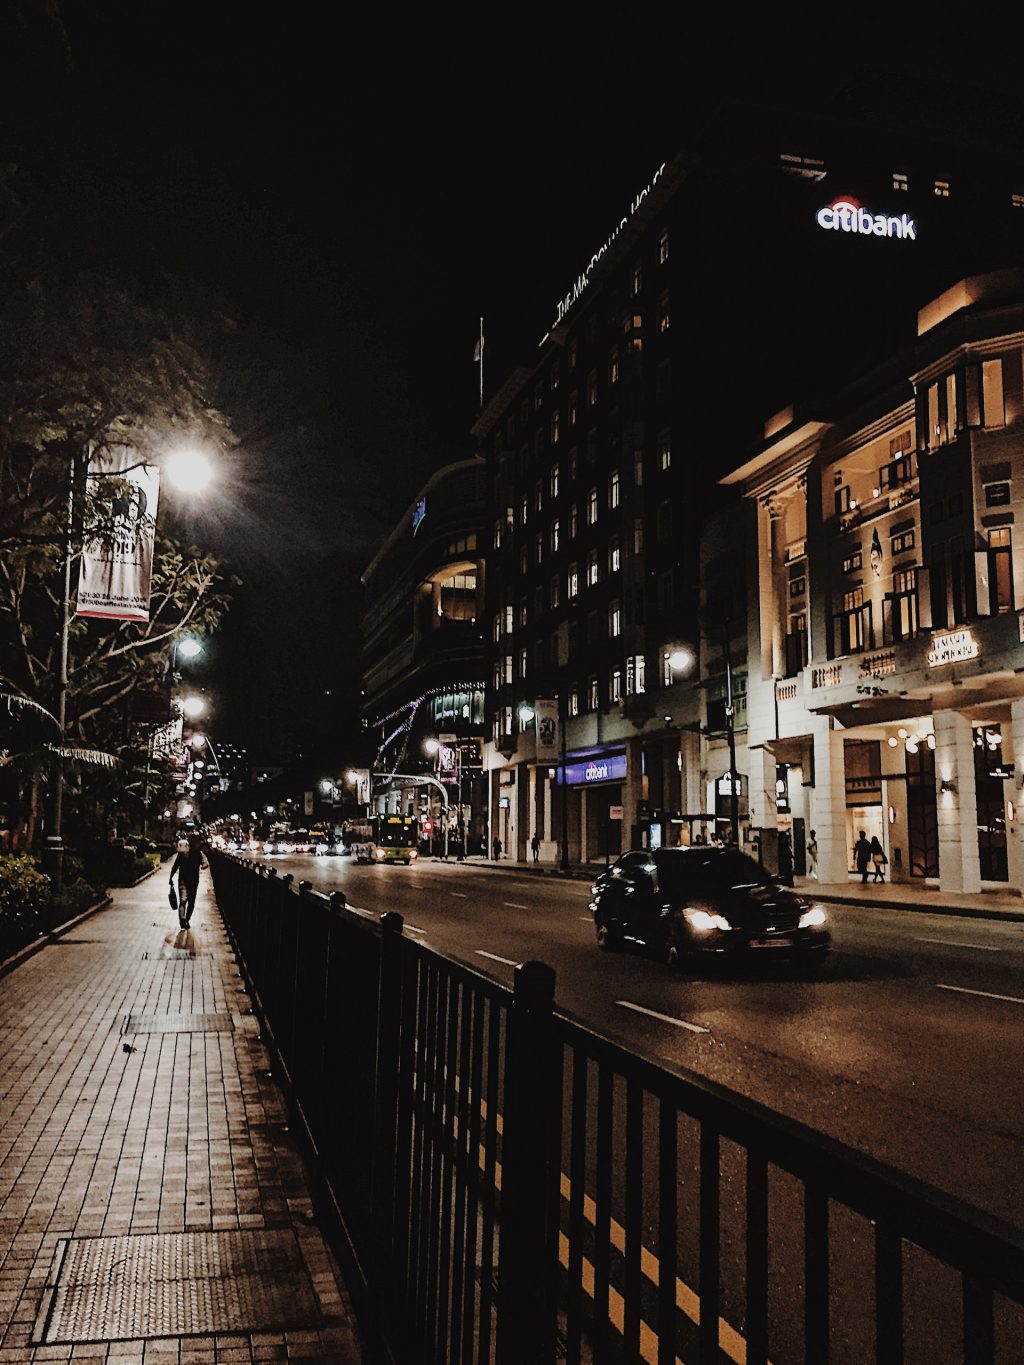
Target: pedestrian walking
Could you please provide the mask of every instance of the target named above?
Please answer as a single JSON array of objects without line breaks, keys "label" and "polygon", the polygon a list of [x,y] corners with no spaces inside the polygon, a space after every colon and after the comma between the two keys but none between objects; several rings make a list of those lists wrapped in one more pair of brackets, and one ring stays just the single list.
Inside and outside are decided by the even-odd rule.
[{"label": "pedestrian walking", "polygon": [[535,832],[531,840],[531,848],[533,857],[533,861],[535,864],[539,862],[540,840],[539,835]]},{"label": "pedestrian walking", "polygon": [[871,855],[871,861],[874,868],[874,874],[873,881],[878,882],[885,882],[884,869],[888,861],[883,847],[877,836],[873,836],[870,843]]},{"label": "pedestrian walking", "polygon": [[493,840],[493,857],[495,861],[500,859],[502,851],[502,843],[499,837],[495,836]]},{"label": "pedestrian walking", "polygon": [[815,879],[819,879],[819,875],[817,869],[818,846],[816,838],[816,831],[812,829],[806,846],[807,858],[808,875]]},{"label": "pedestrian walking", "polygon": [[793,886],[794,882],[793,877],[794,868],[793,859],[793,852],[789,831],[781,830],[778,837],[778,859],[780,880],[787,886]]},{"label": "pedestrian walking", "polygon": [[198,890],[200,871],[204,864],[202,841],[198,831],[190,831],[187,837],[185,849],[177,852],[170,870],[169,885],[173,887],[176,873],[178,877],[178,914],[181,927],[187,927],[194,911]]},{"label": "pedestrian walking", "polygon": [[868,841],[865,830],[861,830],[853,850],[855,865],[862,878],[862,884],[866,884],[868,880],[868,873],[871,865],[872,855],[872,844]]}]

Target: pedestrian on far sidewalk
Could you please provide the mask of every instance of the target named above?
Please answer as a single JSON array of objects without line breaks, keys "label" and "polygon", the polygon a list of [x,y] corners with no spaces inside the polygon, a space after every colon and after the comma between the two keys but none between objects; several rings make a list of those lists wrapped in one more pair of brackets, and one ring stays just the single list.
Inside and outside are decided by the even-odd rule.
[{"label": "pedestrian on far sidewalk", "polygon": [[531,840],[531,847],[534,864],[538,864],[539,860],[540,842],[539,835],[535,832]]},{"label": "pedestrian on far sidewalk", "polygon": [[873,881],[878,882],[884,882],[885,878],[884,869],[888,861],[883,847],[878,837],[874,836],[871,841],[871,859],[874,869]]},{"label": "pedestrian on far sidewalk", "polygon": [[198,889],[200,871],[204,863],[202,840],[198,831],[190,831],[187,837],[186,850],[177,852],[170,870],[169,883],[173,887],[176,872],[178,876],[178,903],[179,923],[183,928],[188,926],[195,908]]},{"label": "pedestrian on far sidewalk", "polygon": [[856,868],[861,874],[862,884],[867,884],[872,857],[872,847],[867,838],[865,830],[861,830],[853,851]]},{"label": "pedestrian on far sidewalk", "polygon": [[493,858],[495,861],[500,860],[502,851],[502,843],[499,837],[495,836],[493,840]]},{"label": "pedestrian on far sidewalk", "polygon": [[818,846],[816,838],[816,831],[812,829],[806,846],[807,858],[808,875],[815,879],[819,879],[819,875],[817,869]]}]

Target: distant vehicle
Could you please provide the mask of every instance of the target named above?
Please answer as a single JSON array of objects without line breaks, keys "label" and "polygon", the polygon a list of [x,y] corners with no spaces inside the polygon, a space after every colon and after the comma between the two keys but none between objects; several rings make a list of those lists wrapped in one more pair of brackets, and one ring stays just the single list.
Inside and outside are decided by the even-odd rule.
[{"label": "distant vehicle", "polygon": [[291,830],[286,837],[292,846],[292,853],[314,853],[314,838],[306,829]]},{"label": "distant vehicle", "polygon": [[347,851],[334,836],[333,832],[329,833],[322,831],[311,831],[310,838],[312,842],[312,852],[317,856],[335,855]]},{"label": "distant vehicle", "polygon": [[407,865],[418,858],[418,823],[416,819],[394,815],[371,817],[367,820],[353,825],[351,835],[351,852],[358,862],[390,863],[401,862]]},{"label": "distant vehicle", "polygon": [[622,947],[629,941],[639,942],[660,955],[674,969],[711,957],[756,960],[795,959],[806,963],[826,961],[832,941],[826,909],[782,885],[756,861],[736,849],[705,847],[629,851],[594,882],[591,906],[599,947],[608,951]]}]

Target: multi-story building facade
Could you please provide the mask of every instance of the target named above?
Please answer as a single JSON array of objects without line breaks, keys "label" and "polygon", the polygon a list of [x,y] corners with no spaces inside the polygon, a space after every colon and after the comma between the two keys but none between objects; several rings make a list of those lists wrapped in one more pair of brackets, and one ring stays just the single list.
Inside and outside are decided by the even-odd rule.
[{"label": "multi-story building facade", "polygon": [[[481,773],[484,726],[483,645],[485,465],[475,457],[446,466],[430,478],[363,574],[363,715],[373,750],[373,802],[378,809],[430,818],[432,826],[439,827],[447,809],[450,841],[465,838],[468,849],[483,851],[487,830],[486,787]],[[430,841],[443,847],[443,837]]]},{"label": "multi-story building facade", "polygon": [[751,824],[758,830],[792,828],[796,844],[814,827],[822,879],[845,880],[860,829],[886,847],[892,877],[936,880],[943,889],[967,890],[1024,880],[1024,824],[1018,819],[1024,752],[1024,554],[1016,518],[1024,512],[1024,272],[1008,271],[965,280],[919,310],[915,344],[826,402],[775,418],[762,450],[724,480],[741,489],[756,519],[756,547],[746,574],[751,611],[747,645]]},{"label": "multi-story building facade", "polygon": [[[800,821],[801,757],[775,759],[743,744],[746,666],[743,619],[761,620],[756,527],[737,530],[748,576],[722,644],[720,586],[700,583],[700,541],[722,501],[716,483],[740,450],[753,447],[766,404],[791,395],[795,373],[815,391],[831,386],[867,355],[914,340],[906,318],[959,269],[980,269],[1015,258],[1024,203],[1009,172],[983,156],[953,164],[917,147],[891,148],[880,131],[832,127],[813,148],[792,140],[783,129],[715,128],[699,149],[659,168],[559,302],[532,365],[509,374],[472,429],[488,465],[487,722],[492,831],[511,855],[523,858],[536,835],[544,860],[602,858],[639,841],[687,837],[723,816],[744,840],[751,826],[765,830],[764,793],[779,817]],[[778,705],[792,704],[792,682],[817,647],[801,545],[809,536],[806,507],[797,499],[777,507],[771,533],[787,556],[774,569],[786,609],[755,646],[759,665],[778,680]],[[537,720],[524,718],[537,701],[557,701],[565,752],[537,754]],[[828,624],[829,639],[857,639],[869,620],[853,587]],[[885,436],[886,497],[897,498],[903,477],[904,429]],[[877,603],[876,634],[904,629],[909,579],[898,581],[890,608]],[[729,577],[739,558],[727,542],[704,553],[710,578]],[[909,546],[910,525],[893,530],[886,552]],[[862,496],[852,463],[845,497],[860,506]],[[734,757],[728,757],[727,696],[731,682]]]}]

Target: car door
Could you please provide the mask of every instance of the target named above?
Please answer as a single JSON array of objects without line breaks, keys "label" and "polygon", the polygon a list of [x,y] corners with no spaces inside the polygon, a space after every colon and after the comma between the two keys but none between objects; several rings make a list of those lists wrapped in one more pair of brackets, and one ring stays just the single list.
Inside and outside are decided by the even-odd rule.
[{"label": "car door", "polygon": [[622,918],[628,934],[649,942],[655,913],[655,880],[652,874],[653,866],[647,854],[627,854],[621,861],[621,872],[615,883],[620,887],[622,899]]}]

